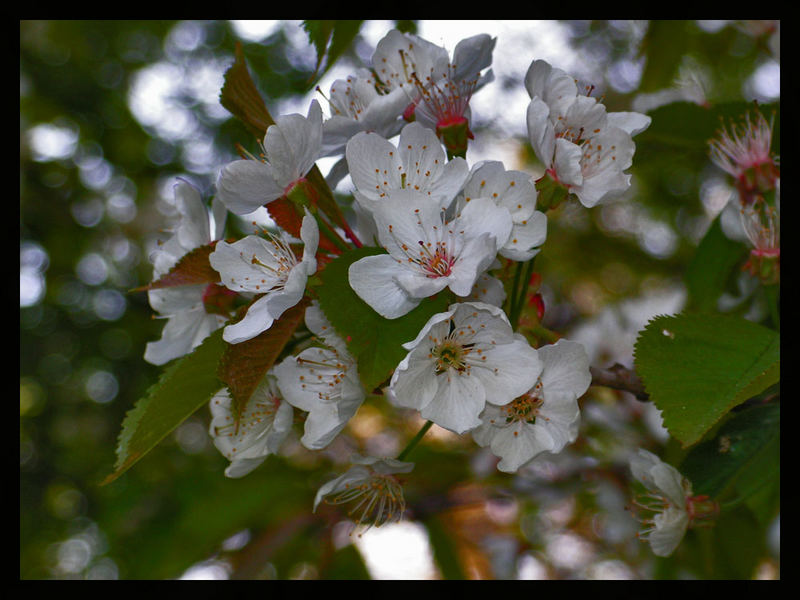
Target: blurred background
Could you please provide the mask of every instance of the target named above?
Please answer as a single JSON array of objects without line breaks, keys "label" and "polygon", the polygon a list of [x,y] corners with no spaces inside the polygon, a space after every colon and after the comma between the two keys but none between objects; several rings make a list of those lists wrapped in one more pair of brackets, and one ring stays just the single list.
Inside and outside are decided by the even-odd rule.
[{"label": "blurred background", "polygon": [[[692,531],[676,556],[659,560],[634,536],[639,525],[625,509],[630,500],[626,460],[633,448],[671,449],[657,410],[625,393],[595,387],[583,398],[580,439],[560,455],[540,457],[514,476],[498,473],[494,457],[471,440],[434,427],[410,458],[418,463],[407,485],[408,519],[354,536],[343,512],[310,509],[318,486],[343,470],[354,447],[392,454],[400,450],[423,422],[380,403],[365,404],[342,436],[324,452],[307,452],[296,439],[241,481],[223,477],[226,462],[208,437],[209,411],[199,410],[130,471],[108,486],[98,485],[114,468],[116,442],[124,416],[156,381],[161,370],[143,361],[145,343],[159,339],[164,321],[154,319],[145,294],[129,291],[152,280],[151,252],[175,222],[172,186],[180,175],[211,198],[218,169],[236,157],[235,143],[251,147],[252,137],[219,103],[219,92],[238,41],[272,115],[306,111],[312,97],[328,109],[315,84],[327,93],[333,81],[369,64],[376,43],[394,26],[452,50],[460,39],[482,32],[498,37],[492,67],[496,80],[475,94],[469,164],[488,158],[538,177],[543,171],[526,141],[524,75],[532,59],[544,59],[594,87],[609,109],[652,112],[676,102],[698,108],[753,101],[776,106],[780,98],[779,21],[364,21],[349,51],[315,80],[316,54],[300,21],[20,21],[20,579],[357,579],[625,579],[721,577],[766,579],[779,577],[779,517],[757,536],[739,563],[704,571],[694,558]],[[682,276],[700,239],[728,202],[733,189],[726,175],[710,163],[704,149],[665,145],[657,132],[638,135],[631,190],[621,199],[589,210],[567,203],[548,222],[548,240],[536,264],[542,279],[546,327],[584,343],[595,366],[631,364],[636,333],[652,315],[677,313],[687,298]],[[765,309],[743,280],[734,283],[725,301],[757,320]],[[230,217],[232,231],[246,231],[246,220]],[[319,161],[324,173],[336,159]],[[336,189],[346,194],[347,178]]]}]

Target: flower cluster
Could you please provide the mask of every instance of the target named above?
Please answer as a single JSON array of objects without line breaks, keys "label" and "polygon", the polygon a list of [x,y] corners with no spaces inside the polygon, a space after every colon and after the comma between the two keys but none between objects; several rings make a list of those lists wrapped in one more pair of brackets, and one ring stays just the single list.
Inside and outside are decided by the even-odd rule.
[{"label": "flower cluster", "polygon": [[711,160],[720,168],[734,178],[736,197],[729,205],[739,213],[739,222],[751,249],[749,259],[742,268],[768,285],[777,284],[780,278],[780,176],[779,159],[771,153],[773,122],[768,122],[758,109],[752,119],[750,113],[745,115],[744,123],[731,123],[729,130],[724,128],[709,144]]},{"label": "flower cluster", "polygon": [[630,459],[630,470],[635,479],[642,483],[648,491],[634,502],[641,511],[641,521],[644,527],[639,533],[639,538],[649,543],[654,554],[664,557],[672,554],[680,543],[688,528],[705,525],[718,514],[719,506],[705,495],[693,495],[691,482],[672,466],[661,461],[657,456],[640,448]]},{"label": "flower cluster", "polygon": [[[397,344],[407,353],[377,389],[396,407],[416,411],[429,422],[458,434],[467,434],[498,457],[498,470],[512,474],[543,453],[558,453],[577,439],[580,419],[579,400],[591,383],[588,355],[580,343],[564,339],[546,345],[520,325],[541,319],[544,309],[532,261],[547,241],[547,209],[556,204],[540,194],[548,182],[589,207],[629,187],[634,135],[649,126],[649,118],[637,113],[608,113],[600,100],[579,92],[573,79],[541,60],[533,61],[524,82],[532,99],[526,117],[531,143],[548,171],[541,180],[492,160],[467,164],[471,95],[492,79],[490,67],[495,40],[483,34],[459,42],[453,53],[413,35],[392,31],[375,47],[371,70],[362,69],[330,86],[327,119],[315,99],[306,114],[279,115],[264,133],[260,153],[227,164],[218,175],[216,202],[235,215],[246,215],[263,206],[281,206],[278,231],[252,233],[237,241],[222,240],[222,216],[215,213],[216,235],[209,234],[207,214],[197,191],[182,182],[176,190],[183,222],[156,262],[157,277],[171,269],[174,281],[203,283],[151,291],[152,306],[170,318],[162,341],[148,348],[148,359],[162,363],[186,354],[215,329],[223,326],[230,360],[246,360],[287,313],[302,309],[310,340],[293,341],[270,364],[255,391],[243,402],[229,386],[212,397],[210,435],[230,464],[224,474],[241,478],[283,447],[298,419],[304,426],[299,442],[310,450],[324,449],[342,432],[374,389],[365,389],[359,371],[363,358],[382,349],[351,346],[349,333],[317,297],[326,266],[351,248],[344,238],[371,251],[348,264],[346,284],[366,310],[398,322],[435,296],[447,307]],[[314,505],[356,502],[349,514],[359,523],[380,525],[400,518],[406,506],[398,473],[409,473],[414,466],[399,458],[353,456],[351,469],[320,487]],[[314,175],[315,162],[323,156],[341,157],[328,183],[350,173],[355,218],[348,224],[323,179]],[[205,246],[205,269],[185,267],[180,256]],[[506,275],[516,269],[513,285]],[[531,316],[519,319],[526,306]]]}]

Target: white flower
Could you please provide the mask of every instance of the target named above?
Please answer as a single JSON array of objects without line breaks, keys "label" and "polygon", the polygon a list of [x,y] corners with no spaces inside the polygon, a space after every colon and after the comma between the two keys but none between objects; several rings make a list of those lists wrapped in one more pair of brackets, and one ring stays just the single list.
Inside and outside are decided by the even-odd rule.
[{"label": "white flower", "polygon": [[469,296],[478,277],[494,262],[499,244],[507,239],[512,225],[510,215],[487,199],[477,199],[471,202],[452,221],[444,222],[444,211],[420,193],[407,190],[399,190],[388,195],[387,201],[376,203],[374,214],[379,240],[388,253],[362,258],[349,267],[349,282],[355,293],[381,315],[390,319],[401,317],[417,306],[422,299],[431,296],[448,287],[458,296]]},{"label": "white flower", "polygon": [[[148,362],[159,365],[189,353],[214,331],[223,325],[227,318],[221,311],[213,312],[213,301],[207,304],[205,300],[225,298],[228,291],[215,283],[179,286],[148,291],[148,298],[152,308],[168,320],[158,341],[147,343],[144,358]],[[169,271],[188,252],[222,237],[225,223],[225,211],[223,206],[215,200],[212,204],[212,216],[215,227],[212,233],[208,212],[197,189],[181,179],[174,185],[175,203],[180,216],[180,221],[175,232],[153,255],[155,281]]]},{"label": "white flower", "polygon": [[309,449],[316,450],[326,447],[345,426],[364,401],[365,393],[358,377],[356,361],[348,352],[345,343],[335,332],[315,301],[305,311],[305,321],[309,330],[324,341],[325,347],[313,347],[303,350],[297,357],[291,356],[274,368],[278,384],[286,400],[295,407],[310,413],[306,419],[301,443]]},{"label": "white flower", "polygon": [[509,403],[502,406],[487,405],[482,417],[482,425],[471,433],[478,445],[490,446],[493,453],[502,458],[497,469],[506,472],[515,472],[542,452],[559,453],[567,443],[573,443],[577,437],[580,414],[577,400],[588,388],[591,382],[588,357],[582,345],[562,338],[553,345],[543,346],[537,350],[542,364],[542,371],[533,387]]},{"label": "white flower", "polygon": [[330,504],[341,504],[359,500],[347,514],[355,519],[357,526],[363,524],[379,526],[388,522],[396,522],[401,519],[405,508],[405,503],[401,484],[394,475],[400,473],[408,473],[413,469],[414,463],[404,462],[389,458],[362,457],[355,454],[350,460],[354,465],[342,475],[326,483],[319,489],[314,502],[314,512],[323,499]]},{"label": "white flower", "polygon": [[537,191],[529,175],[519,171],[506,171],[500,161],[486,161],[474,166],[463,190],[456,199],[455,208],[460,211],[470,202],[476,198],[488,198],[498,206],[508,211],[512,220],[512,228],[507,239],[501,243],[499,254],[514,261],[527,261],[537,254],[546,237],[547,227],[547,219],[544,213],[536,210]]},{"label": "white flower", "polygon": [[466,180],[469,170],[464,159],[457,157],[448,162],[444,151],[435,133],[417,123],[410,123],[403,128],[397,147],[376,133],[359,133],[347,143],[346,156],[351,177],[356,189],[355,198],[369,211],[384,201],[389,192],[405,189],[419,192],[442,208],[447,208]]},{"label": "white flower", "polygon": [[387,139],[396,136],[405,123],[400,117],[408,102],[404,93],[380,94],[376,88],[376,81],[369,71],[362,69],[355,75],[350,75],[344,80],[335,80],[331,87],[329,101],[331,116],[323,125],[322,156],[336,155],[343,152],[348,141],[359,132],[373,132]]},{"label": "white flower", "polygon": [[502,306],[507,296],[502,282],[498,279],[486,273],[478,277],[469,296],[464,299],[468,301],[479,302],[493,305],[498,307]]},{"label": "white flower", "polygon": [[217,449],[232,463],[225,469],[225,476],[232,478],[239,478],[249,473],[263,462],[268,455],[276,453],[290,431],[293,421],[293,410],[290,404],[283,400],[271,375],[268,374],[253,393],[241,418],[237,427],[232,409],[232,402],[227,389],[220,390],[210,401],[210,408],[212,415],[209,432]]},{"label": "white flower", "polygon": [[656,455],[642,449],[630,458],[630,468],[633,476],[651,492],[641,498],[635,503],[641,508],[653,514],[652,518],[648,518],[643,521],[647,528],[638,533],[640,539],[648,541],[654,554],[664,557],[672,554],[679,544],[688,528],[698,521],[714,517],[718,511],[718,506],[706,496],[693,496],[691,483],[677,469],[661,461]]},{"label": "white flower", "polygon": [[238,215],[248,214],[268,203],[285,195],[293,185],[304,178],[320,156],[322,140],[322,111],[315,99],[311,103],[307,117],[297,114],[279,116],[266,132],[263,143],[265,160],[238,160],[230,163],[223,168],[217,182],[218,196],[230,211]]},{"label": "white flower", "polygon": [[230,343],[238,343],[252,338],[271,327],[273,322],[287,310],[298,303],[303,296],[308,277],[316,271],[317,265],[315,257],[319,241],[319,230],[315,220],[307,211],[302,222],[300,236],[304,244],[302,260],[298,261],[286,235],[282,232],[267,239],[254,235],[250,235],[232,244],[222,241],[218,243],[209,258],[212,267],[219,272],[222,281],[226,287],[232,290],[263,295],[250,305],[245,316],[239,322],[226,326],[222,339]]},{"label": "white flower", "polygon": [[372,57],[373,68],[382,88],[387,91],[404,90],[409,99],[414,99],[416,91],[414,75],[423,82],[430,78],[437,78],[448,70],[449,58],[447,50],[411,33],[403,33],[397,30],[390,30],[378,43]]},{"label": "white flower", "polygon": [[390,390],[397,405],[418,410],[422,417],[458,434],[471,430],[481,425],[480,415],[488,402],[500,406],[507,404],[533,387],[543,369],[537,351],[529,345],[521,334],[514,333],[503,311],[497,307],[481,303],[465,302],[451,305],[448,311],[432,316],[414,340],[403,345],[409,352],[395,370],[390,383]]},{"label": "white flower", "polygon": [[604,199],[624,192],[630,186],[630,175],[623,172],[631,165],[635,147],[631,137],[649,127],[652,118],[635,112],[606,113],[606,107],[590,96],[579,95],[575,81],[560,69],[556,69],[543,60],[534,60],[530,66],[525,79],[525,84],[531,99],[527,113],[527,125],[530,142],[549,174],[576,195],[584,206],[592,207]]},{"label": "white flower", "polygon": [[494,78],[490,71],[481,78],[480,71],[491,64],[496,39],[482,33],[463,40],[457,44],[451,61],[448,51],[413,34],[391,30],[378,44],[372,60],[374,70],[384,88],[394,93],[398,90],[404,91],[417,119],[428,128],[434,129],[448,119],[468,117],[468,105],[472,92]]}]

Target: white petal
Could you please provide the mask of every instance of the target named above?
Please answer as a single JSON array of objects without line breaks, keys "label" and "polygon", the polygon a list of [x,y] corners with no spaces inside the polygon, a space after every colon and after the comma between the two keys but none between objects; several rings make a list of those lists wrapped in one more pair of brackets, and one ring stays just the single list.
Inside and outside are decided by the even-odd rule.
[{"label": "white petal", "polygon": [[264,140],[264,148],[269,164],[273,167],[275,180],[284,189],[290,184],[306,175],[320,156],[322,140],[322,112],[317,100],[312,100],[307,118],[297,114],[284,115],[277,118],[274,125],[268,127]]},{"label": "white petal", "polygon": [[546,451],[550,451],[555,447],[549,432],[544,428],[519,422],[509,426],[496,428],[497,432],[492,440],[491,447],[493,453],[503,459],[498,465],[498,470],[505,472],[514,472],[541,453]]},{"label": "white petal", "polygon": [[308,277],[315,272],[317,266],[315,257],[319,243],[319,227],[317,221],[309,212],[306,207],[304,216],[301,224],[300,237],[304,244],[304,249],[302,261],[304,264],[305,273]]},{"label": "white petal", "polygon": [[223,333],[223,339],[229,343],[234,344],[242,342],[253,338],[270,328],[274,320],[269,311],[268,304],[269,296],[264,296],[251,304],[242,320],[237,323],[226,326]]},{"label": "white petal", "polygon": [[269,241],[254,235],[249,235],[231,244],[221,240],[217,243],[214,250],[209,256],[209,261],[211,265],[220,275],[221,280],[227,288],[236,291],[245,291],[257,293],[263,293],[272,288],[279,279],[278,276],[258,264],[253,259],[269,266],[277,268],[277,263],[272,254],[272,247]]},{"label": "white petal", "polygon": [[162,365],[174,359],[188,354],[206,338],[212,332],[219,328],[224,321],[220,316],[207,314],[203,308],[199,309],[177,312],[170,317],[163,329],[161,339],[155,342],[148,342],[145,349],[144,360],[154,365]]},{"label": "white petal", "polygon": [[505,245],[511,231],[512,225],[511,215],[508,210],[497,206],[493,200],[486,198],[476,198],[468,202],[449,228],[458,231],[464,231],[465,238],[476,238],[484,233],[488,233],[495,241],[495,249],[493,253],[496,253],[497,249]]},{"label": "white petal", "polygon": [[238,215],[249,214],[264,205],[282,196],[285,187],[276,182],[273,169],[270,165],[256,160],[237,160],[225,166],[222,170],[217,182],[217,196],[230,211]]},{"label": "white petal", "polygon": [[671,507],[654,517],[655,530],[650,533],[648,537],[648,541],[654,554],[658,556],[665,557],[673,553],[682,539],[688,526],[689,518],[686,511]]},{"label": "white petal", "polygon": [[497,40],[486,34],[479,34],[460,40],[453,51],[453,63],[456,67],[453,76],[453,80],[458,81],[465,79],[474,79],[482,70],[492,64],[492,53]]},{"label": "white petal", "polygon": [[180,180],[174,186],[176,206],[182,218],[176,233],[181,246],[188,251],[211,242],[208,212],[199,192],[196,188],[187,182]]},{"label": "white petal", "polygon": [[351,287],[357,295],[382,316],[388,319],[395,319],[408,313],[419,304],[419,300],[412,298],[398,285],[395,276],[403,273],[402,268],[390,255],[377,255],[363,258],[352,264],[348,271],[348,279]]},{"label": "white petal", "polygon": [[432,421],[438,425],[456,433],[460,434],[478,427],[481,423],[479,416],[485,405],[486,391],[480,383],[474,377],[464,374],[460,374],[451,369],[438,376],[438,388],[434,397],[420,411],[422,418]]},{"label": "white petal", "polygon": [[553,125],[549,118],[550,113],[550,109],[541,98],[534,97],[529,104],[526,117],[528,136],[531,144],[538,159],[544,164],[546,168],[549,168],[553,161],[556,139]]},{"label": "white petal", "polygon": [[251,472],[266,460],[266,456],[255,458],[244,458],[236,459],[224,470],[224,475],[229,478],[239,478],[243,477]]},{"label": "white petal", "polygon": [[308,277],[304,269],[302,264],[294,267],[290,272],[283,288],[282,289],[270,291],[266,296],[267,300],[266,306],[270,316],[274,320],[279,318],[285,311],[299,303],[304,294]]},{"label": "white petal", "polygon": [[581,161],[583,154],[581,147],[563,138],[558,138],[555,142],[555,150],[553,164],[558,179],[563,183],[570,186],[580,186],[583,182],[584,177],[581,168]]},{"label": "white petal", "polygon": [[346,152],[346,157],[351,178],[358,191],[370,199],[379,200],[386,191],[401,188],[400,174],[401,170],[401,163],[397,149],[394,145],[375,133],[362,132],[356,135],[347,143]]},{"label": "white petal", "polygon": [[637,112],[612,112],[607,115],[608,121],[608,125],[620,128],[630,135],[633,136],[647,129],[651,123],[652,119],[648,116]]},{"label": "white petal", "polygon": [[512,342],[504,344],[498,344],[484,354],[487,360],[481,360],[479,364],[473,363],[472,374],[480,379],[487,391],[486,401],[498,405],[504,405],[531,389],[535,384],[542,370],[542,365],[536,349],[532,347],[522,338],[515,337]]},{"label": "white petal", "polygon": [[541,378],[545,399],[552,394],[558,394],[575,399],[581,397],[586,391],[591,383],[591,375],[589,369],[589,358],[582,344],[566,339],[560,339],[556,343],[539,347],[538,352],[543,364],[543,370]]},{"label": "white petal", "polygon": [[518,261],[526,261],[536,255],[546,239],[547,227],[547,219],[544,213],[536,211],[524,223],[514,224],[505,246],[499,252],[502,256]]}]

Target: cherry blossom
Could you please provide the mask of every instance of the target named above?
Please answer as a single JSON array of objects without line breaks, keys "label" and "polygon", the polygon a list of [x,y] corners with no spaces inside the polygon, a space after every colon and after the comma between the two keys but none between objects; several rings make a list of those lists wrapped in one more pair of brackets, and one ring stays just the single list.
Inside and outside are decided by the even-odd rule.
[{"label": "cherry blossom", "polygon": [[319,231],[316,220],[306,211],[301,227],[300,237],[304,244],[302,259],[298,260],[285,233],[281,232],[266,239],[256,235],[249,235],[234,243],[219,241],[209,258],[212,267],[219,272],[222,282],[230,290],[261,295],[249,307],[244,317],[238,322],[225,327],[223,339],[230,343],[238,343],[252,338],[266,330],[288,309],[297,304],[303,296],[308,277],[316,272],[317,264],[315,256],[319,241]]},{"label": "cherry blossom", "polygon": [[484,303],[465,302],[451,305],[447,311],[432,316],[415,339],[403,345],[409,352],[395,370],[390,382],[390,389],[395,405],[419,410],[422,417],[458,434],[474,429],[482,424],[480,415],[488,403],[500,406],[506,405],[533,387],[542,370],[542,363],[536,350],[532,348],[521,334],[514,333],[507,318],[500,308]]},{"label": "cherry blossom", "polygon": [[382,94],[377,91],[375,77],[367,69],[361,69],[343,80],[338,79],[331,85],[328,100],[331,116],[323,124],[322,156],[338,155],[344,152],[347,142],[359,132],[373,132],[387,139],[397,135],[405,123],[400,117],[408,102],[404,93]]},{"label": "cherry blossom", "polygon": [[512,220],[512,228],[507,239],[502,243],[499,251],[500,255],[515,261],[527,261],[537,254],[546,237],[547,219],[544,213],[536,210],[537,191],[530,176],[520,171],[506,170],[500,161],[484,161],[474,166],[464,187],[455,202],[456,210],[461,210],[470,202],[476,198],[487,198],[493,201],[497,206],[507,210]]},{"label": "cherry blossom", "polygon": [[631,176],[623,171],[631,166],[635,148],[632,137],[647,128],[651,121],[650,117],[634,112],[607,113],[605,106],[589,95],[579,94],[574,80],[563,71],[542,60],[534,60],[530,66],[525,79],[526,88],[531,98],[527,113],[527,123],[529,139],[537,156],[545,166],[549,176],[575,194],[584,206],[591,207],[605,199],[620,194],[629,188]]},{"label": "cherry blossom", "polygon": [[485,411],[481,416],[482,425],[471,433],[478,445],[490,447],[493,453],[501,458],[498,469],[505,472],[514,472],[543,452],[557,453],[577,438],[580,415],[577,399],[585,393],[591,382],[588,356],[582,345],[562,338],[554,344],[541,347],[537,351],[543,367],[535,383],[530,389],[507,404],[500,406],[487,403]]},{"label": "cherry blossom", "polygon": [[314,512],[323,498],[326,503],[336,505],[358,501],[347,514],[356,521],[357,526],[367,524],[367,529],[373,525],[379,527],[386,523],[400,521],[405,510],[405,502],[401,483],[394,475],[402,473],[408,473],[414,468],[414,463],[388,458],[365,457],[355,454],[349,461],[354,465],[340,476],[324,484],[317,492],[314,503]]},{"label": "cherry blossom", "polygon": [[773,122],[768,122],[763,115],[757,111],[754,118],[748,113],[743,124],[731,123],[730,129],[723,129],[716,138],[709,142],[711,159],[718,166],[736,179],[741,204],[750,204],[759,193],[775,189],[779,175],[778,162],[771,152]]},{"label": "cherry blossom", "polygon": [[[159,341],[147,343],[144,356],[145,360],[158,366],[189,353],[209,335],[224,324],[228,317],[225,307],[229,307],[233,294],[215,283],[210,284],[189,285],[149,290],[148,297],[151,307],[163,317],[168,319]],[[154,281],[167,273],[188,252],[222,237],[225,223],[225,208],[217,201],[212,202],[212,215],[208,212],[198,190],[186,181],[180,180],[174,186],[176,208],[180,215],[180,221],[174,233],[153,255],[154,271]],[[212,233],[210,219],[213,219],[214,229]]]},{"label": "cherry blossom", "polygon": [[279,116],[267,130],[263,142],[263,159],[247,159],[232,161],[221,170],[217,183],[218,197],[232,213],[239,215],[249,214],[262,206],[287,194],[294,185],[302,181],[320,156],[322,144],[323,124],[322,110],[315,99],[310,105],[307,117],[297,114]]},{"label": "cherry blossom", "polygon": [[391,192],[388,201],[377,203],[373,212],[380,242],[388,253],[365,257],[353,263],[349,269],[349,283],[358,296],[385,318],[394,319],[402,316],[418,305],[421,300],[447,288],[460,296],[469,296],[478,277],[494,262],[498,248],[508,237],[512,224],[508,211],[497,207],[493,201],[481,198],[470,202],[453,220],[445,221],[444,212],[421,193],[409,190]]},{"label": "cherry blossom", "polygon": [[447,162],[444,150],[434,132],[416,123],[409,123],[402,129],[397,147],[376,133],[359,133],[347,143],[346,156],[350,174],[356,189],[355,198],[370,211],[386,198],[387,193],[404,189],[416,191],[428,197],[442,208],[447,208],[463,185],[468,175],[469,170],[465,160],[459,157]]},{"label": "cherry blossom", "polygon": [[718,511],[718,506],[706,496],[693,496],[691,482],[672,466],[661,461],[657,456],[640,448],[630,459],[630,468],[633,476],[647,488],[648,492],[636,501],[637,506],[650,514],[642,520],[646,528],[638,533],[639,538],[649,543],[654,554],[665,557],[673,553],[684,536],[689,527],[698,525],[715,516]]},{"label": "cherry blossom", "polygon": [[263,462],[269,454],[275,454],[287,437],[293,422],[293,408],[281,396],[271,372],[262,381],[253,393],[239,419],[238,424],[232,410],[232,401],[227,389],[220,390],[210,401],[210,408],[212,415],[209,432],[217,449],[232,463],[225,469],[225,476],[232,478],[240,478],[249,473]]},{"label": "cherry blossom", "polygon": [[286,400],[295,407],[309,413],[304,426],[304,434],[300,441],[307,448],[317,450],[326,447],[342,430],[364,401],[365,393],[358,376],[356,361],[348,352],[344,341],[335,332],[315,300],[305,311],[305,321],[308,329],[322,340],[323,347],[314,346],[304,350],[297,355],[288,357],[274,369],[278,384]]}]

